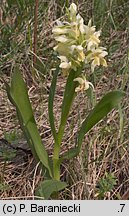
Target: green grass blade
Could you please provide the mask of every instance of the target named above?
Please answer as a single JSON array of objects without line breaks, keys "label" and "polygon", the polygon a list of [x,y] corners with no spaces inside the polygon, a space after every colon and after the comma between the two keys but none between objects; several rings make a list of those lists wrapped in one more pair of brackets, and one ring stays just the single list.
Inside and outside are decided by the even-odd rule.
[{"label": "green grass blade", "polygon": [[94,108],[90,113],[87,118],[83,122],[78,135],[78,148],[80,152],[82,141],[86,133],[101,120],[114,108],[119,104],[124,95],[124,92],[118,91],[113,91],[108,93],[107,93]]},{"label": "green grass blade", "polygon": [[121,105],[119,105],[119,110],[118,108],[119,112],[120,120],[119,125],[120,123],[119,136],[122,143],[123,138],[123,134],[124,124],[124,116],[123,111]]},{"label": "green grass blade", "polygon": [[53,105],[55,93],[57,78],[59,72],[59,68],[58,66],[53,76],[53,78],[50,89],[49,96],[48,106],[49,120],[51,128],[51,129],[55,142],[57,142],[57,135],[55,127],[54,118],[53,109]]},{"label": "green grass blade", "polygon": [[6,83],[6,88],[8,96],[13,105],[15,106],[18,114],[19,121],[21,125],[22,129],[23,127],[24,129],[25,136],[29,141],[28,145],[29,143],[31,150],[32,148],[32,152],[36,158],[37,159],[41,162],[43,166],[47,168],[51,177],[52,177],[52,174],[51,167],[48,155],[44,145],[43,146],[42,141],[36,125],[35,119],[34,118],[32,108],[29,99],[27,91],[26,85],[18,68],[17,68],[14,73],[11,82],[11,87],[9,87]]}]

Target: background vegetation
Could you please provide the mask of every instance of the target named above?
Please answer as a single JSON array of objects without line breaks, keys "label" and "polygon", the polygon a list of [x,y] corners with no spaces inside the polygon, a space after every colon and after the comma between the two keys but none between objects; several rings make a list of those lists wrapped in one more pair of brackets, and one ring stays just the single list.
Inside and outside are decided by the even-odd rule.
[{"label": "background vegetation", "polygon": [[[128,165],[129,161],[128,154],[128,140],[129,105],[128,101],[129,61],[129,31],[129,4],[128,0],[82,0],[78,1],[74,1],[78,6],[79,12],[87,23],[91,17],[98,30],[102,28],[102,45],[107,48],[109,54],[107,60],[108,64],[108,68],[96,69],[94,75],[90,73],[90,68],[86,68],[88,80],[94,83],[95,89],[95,96],[89,100],[87,95],[78,95],[67,124],[66,132],[67,136],[63,139],[63,148],[62,153],[72,146],[74,146],[77,128],[83,120],[86,111],[94,106],[95,101],[101,98],[108,90],[119,89],[126,91],[126,95],[122,103],[122,108],[118,111],[112,111],[109,116],[99,123],[85,138],[83,145],[82,153],[75,159],[69,163],[65,162],[62,167],[62,175],[61,179],[68,182],[69,186],[65,190],[60,193],[60,199],[121,199],[128,189],[129,181],[129,176]],[[72,1],[61,1],[56,0],[52,1],[38,0],[37,28],[37,44],[36,53],[34,53],[34,29],[35,17],[34,13],[35,5],[35,0],[2,0],[0,11],[0,77],[0,195],[1,199],[20,198],[27,199],[34,198],[34,192],[42,177],[40,173],[39,165],[35,163],[18,124],[15,110],[9,102],[4,88],[3,79],[9,81],[15,65],[18,64],[26,81],[35,114],[35,116],[43,142],[51,155],[53,147],[53,141],[48,120],[47,106],[49,89],[52,77],[53,68],[55,68],[58,60],[53,50],[54,42],[52,35],[52,28],[55,24],[55,20],[58,18],[64,19],[65,7],[69,5]],[[55,112],[58,125],[61,100],[63,95],[64,77],[60,73],[58,81],[57,93],[55,107]],[[34,56],[36,56],[36,63],[34,63]],[[75,117],[71,121],[71,116]],[[68,125],[72,125],[70,129]]]}]

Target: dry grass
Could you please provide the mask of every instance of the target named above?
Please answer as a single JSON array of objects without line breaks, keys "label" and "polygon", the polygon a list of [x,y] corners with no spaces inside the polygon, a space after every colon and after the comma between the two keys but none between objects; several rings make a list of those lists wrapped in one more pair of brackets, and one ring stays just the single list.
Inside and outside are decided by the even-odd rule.
[{"label": "dry grass", "polygon": [[[120,133],[119,114],[118,110],[114,110],[102,121],[89,132],[83,143],[82,151],[78,157],[73,160],[64,163],[61,168],[61,179],[68,182],[69,186],[65,190],[60,193],[60,199],[99,199],[97,187],[99,181],[104,177],[106,172],[115,176],[116,180],[116,184],[112,190],[104,194],[103,199],[121,199],[123,195],[127,192],[129,184],[129,171],[128,166],[129,162],[128,151],[128,136],[129,108],[128,95],[129,91],[128,82],[128,61],[127,57],[128,43],[128,34],[126,26],[124,30],[118,30],[110,28],[110,35],[106,36],[105,42],[109,50],[110,55],[108,61],[108,68],[100,71],[98,70],[95,75],[95,93],[97,101],[107,92],[114,89],[121,89],[125,91],[126,95],[122,103],[122,109],[124,116],[124,125],[121,137]],[[42,70],[37,70],[37,77],[35,82],[31,77],[32,63],[32,57],[28,52],[29,48],[24,49],[16,58],[20,62],[20,66],[26,80],[28,86],[30,98],[32,102],[36,120],[38,125],[42,140],[51,156],[53,151],[53,140],[49,124],[47,107],[48,105],[48,94],[51,81],[51,69],[55,67],[56,59],[52,52],[53,43],[51,33],[51,29],[57,16],[63,14],[63,10],[60,12],[61,5],[54,1],[50,1],[47,8],[44,12],[43,17],[39,14],[38,19],[40,24],[38,37],[39,41],[38,55],[42,61],[46,64],[47,74],[42,73]],[[4,182],[9,188],[0,191],[0,199],[35,199],[34,192],[38,184],[43,178],[38,164],[35,163],[31,154],[23,152],[22,150],[17,150],[16,157],[7,163],[5,167],[4,178]],[[17,119],[15,110],[10,103],[7,98],[2,78],[9,80],[11,70],[15,62],[13,56],[8,58],[5,64],[3,53],[3,61],[1,65],[2,73],[0,81],[0,139],[4,138],[4,133],[13,131],[15,129],[21,133]],[[75,145],[78,127],[85,117],[85,112],[93,107],[86,95],[78,95],[71,111],[65,131],[65,135],[63,139],[61,153],[63,153],[68,149]],[[60,111],[64,85],[64,78],[60,73],[58,80],[58,84],[56,92],[55,112],[56,124],[58,126],[60,115]],[[23,148],[28,148],[26,142],[23,138],[16,144]],[[92,8],[90,1],[87,1],[88,11],[88,19],[91,14]],[[84,1],[81,1],[79,5],[80,11],[84,14]],[[20,46],[24,40],[24,35],[20,33],[17,37],[19,38]],[[2,170],[5,162],[1,159],[0,162],[0,173],[2,176]],[[89,69],[87,72],[90,79],[91,75]],[[51,58],[55,59],[49,64]],[[42,18],[45,22],[40,22]],[[114,48],[116,50],[110,50]]]}]

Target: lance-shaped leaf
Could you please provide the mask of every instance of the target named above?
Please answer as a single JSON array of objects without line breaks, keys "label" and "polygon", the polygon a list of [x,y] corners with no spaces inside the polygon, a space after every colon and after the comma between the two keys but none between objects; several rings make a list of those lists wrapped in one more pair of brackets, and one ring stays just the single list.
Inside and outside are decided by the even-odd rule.
[{"label": "lance-shaped leaf", "polygon": [[42,182],[41,182],[36,191],[36,195],[40,197],[44,197],[42,198],[47,199],[55,192],[57,192],[62,190],[68,185],[64,182],[63,182],[55,180],[46,180]]},{"label": "lance-shaped leaf", "polygon": [[118,91],[114,91],[107,93],[98,103],[90,113],[84,121],[81,126],[80,130],[78,134],[78,147],[79,151],[80,151],[83,139],[86,133],[101,120],[114,108],[119,105],[120,102],[124,95],[124,92]]},{"label": "lance-shaped leaf", "polygon": [[5,83],[8,96],[8,97],[12,103],[16,108],[20,124],[22,128],[29,145],[36,159],[38,158],[38,159],[42,164],[48,171],[50,176],[52,177],[52,174],[50,161],[46,150],[44,144],[43,146],[42,141],[36,125],[35,119],[34,118],[32,108],[29,99],[26,85],[18,68],[16,68],[11,81],[11,86],[10,86],[6,83]]},{"label": "lance-shaped leaf", "polygon": [[51,128],[52,133],[55,141],[57,144],[57,135],[55,127],[54,119],[53,106],[54,99],[56,86],[58,73],[59,71],[59,67],[57,67],[57,68],[53,76],[53,77],[50,89],[49,95],[48,110],[49,116],[49,120]]},{"label": "lance-shaped leaf", "polygon": [[67,160],[71,159],[75,157],[79,154],[79,150],[76,146],[75,148],[72,148],[63,154],[60,158],[60,163],[64,161],[62,160]]},{"label": "lance-shaped leaf", "polygon": [[79,68],[76,72],[73,70],[70,71],[66,84],[63,100],[62,106],[61,117],[60,127],[58,133],[58,140],[60,144],[63,135],[65,126],[67,121],[68,115],[73,102],[75,95],[76,97],[75,89],[77,85],[77,83],[73,81],[74,79],[80,75],[82,68]]}]

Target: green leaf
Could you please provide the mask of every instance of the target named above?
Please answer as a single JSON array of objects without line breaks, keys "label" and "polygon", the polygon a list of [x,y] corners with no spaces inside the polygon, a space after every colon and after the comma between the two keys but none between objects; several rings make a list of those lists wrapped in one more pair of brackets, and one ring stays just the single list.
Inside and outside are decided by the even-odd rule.
[{"label": "green leaf", "polygon": [[82,125],[78,134],[78,146],[79,152],[82,144],[82,141],[86,133],[101,120],[114,108],[119,104],[124,95],[124,92],[118,91],[114,91],[107,93],[94,108],[90,113],[87,118],[86,118],[82,124]]},{"label": "green leaf", "polygon": [[11,81],[11,87],[6,83],[5,82],[7,93],[9,98],[12,103],[16,108],[19,120],[19,121],[24,132],[26,138],[34,156],[37,159],[41,162],[43,166],[47,168],[51,177],[52,177],[52,174],[50,162],[47,152],[44,145],[43,146],[42,141],[36,125],[35,119],[34,118],[32,108],[29,99],[26,85],[18,68],[16,68]]},{"label": "green leaf", "polygon": [[79,151],[77,147],[76,147],[74,148],[73,148],[69,150],[62,155],[60,159],[60,163],[64,160],[68,160],[73,158],[77,156],[79,153]]},{"label": "green leaf", "polygon": [[59,72],[59,68],[58,66],[53,76],[53,78],[50,89],[49,95],[48,110],[49,116],[49,120],[51,128],[52,133],[55,141],[57,144],[57,135],[55,127],[54,118],[53,109],[53,105],[55,93],[57,78]]},{"label": "green leaf", "polygon": [[42,182],[41,182],[36,191],[36,196],[42,197],[47,200],[54,192],[57,192],[62,190],[68,185],[64,182],[63,182],[55,180],[46,180]]},{"label": "green leaf", "polygon": [[74,99],[76,95],[75,90],[75,89],[77,85],[77,83],[73,81],[74,79],[80,75],[82,68],[79,68],[78,71],[71,70],[68,77],[65,89],[63,100],[62,106],[61,119],[60,126],[58,134],[58,139],[59,143],[61,142],[64,131],[65,126],[67,121],[68,115]]},{"label": "green leaf", "polygon": [[62,107],[61,120],[61,124],[66,124],[64,123],[68,120],[67,119],[69,112],[71,106],[74,98],[76,94],[75,92],[76,82],[72,81],[76,78],[74,77],[77,77],[77,73],[73,70],[71,70],[68,77],[65,89],[63,100]]},{"label": "green leaf", "polygon": [[94,107],[96,104],[96,95],[95,95],[92,87],[91,86],[88,90],[87,88],[86,94],[87,96],[90,101],[91,107]]}]

